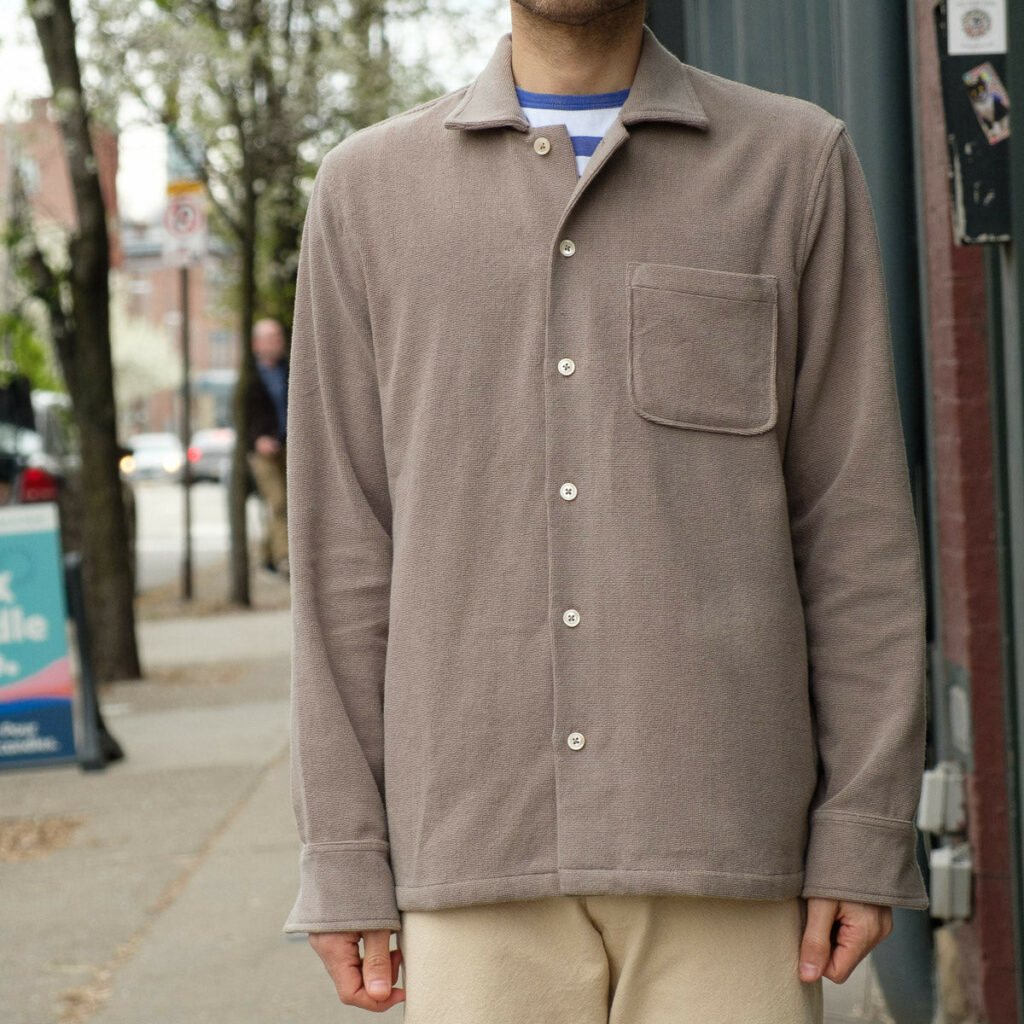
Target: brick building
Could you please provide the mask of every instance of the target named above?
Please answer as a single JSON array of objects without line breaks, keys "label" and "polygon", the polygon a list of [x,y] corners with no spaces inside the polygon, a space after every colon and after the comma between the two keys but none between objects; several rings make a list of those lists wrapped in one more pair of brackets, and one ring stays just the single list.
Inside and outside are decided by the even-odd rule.
[{"label": "brick building", "polygon": [[[190,353],[193,402],[192,429],[232,425],[231,399],[239,356],[236,316],[229,302],[230,288],[223,251],[213,244],[201,263],[189,269]],[[124,312],[133,322],[146,324],[169,339],[179,365],[181,358],[181,286],[179,269],[166,265],[163,258],[163,226],[159,223],[124,223],[123,228],[123,261],[118,273],[117,287],[124,298]],[[180,394],[176,387],[160,389],[144,401],[126,402],[120,413],[126,433],[147,430],[177,430],[180,419]]]},{"label": "brick building", "polygon": [[[162,253],[163,228],[161,223],[121,223],[117,200],[118,136],[99,127],[93,134],[100,183],[107,211],[111,250],[112,342],[121,440],[140,431],[178,431],[180,422],[181,324],[179,271],[164,265]],[[238,357],[236,319],[228,304],[223,252],[211,245],[211,254],[190,271],[190,346],[193,402],[192,423],[194,429],[231,423],[231,398]],[[16,161],[27,195],[33,223],[45,252],[60,248],[76,224],[76,212],[62,139],[48,99],[31,100],[27,120],[0,125],[0,182],[9,181],[8,159]],[[6,220],[6,209],[0,209],[0,221]]]},{"label": "brick building", "polygon": [[[58,124],[53,116],[51,104],[47,98],[36,98],[30,102],[28,120],[0,124],[0,182],[9,182],[8,160],[13,157],[21,173],[35,225],[42,232],[67,232],[76,228],[77,220],[68,167]],[[92,134],[100,186],[107,212],[107,226],[110,238],[111,266],[116,268],[121,263],[116,182],[118,167],[118,142],[117,135],[103,128],[95,128]],[[2,197],[5,221],[7,194]]]}]

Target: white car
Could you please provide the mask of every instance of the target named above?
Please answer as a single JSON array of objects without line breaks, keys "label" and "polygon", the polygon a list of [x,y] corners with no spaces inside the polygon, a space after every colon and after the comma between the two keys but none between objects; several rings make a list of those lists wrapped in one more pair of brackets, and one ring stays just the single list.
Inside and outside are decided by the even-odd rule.
[{"label": "white car", "polygon": [[181,479],[185,458],[185,452],[179,438],[175,434],[167,432],[136,434],[127,439],[127,446],[132,449],[131,454],[123,456],[120,462],[120,468],[125,477],[133,481],[151,479],[176,481]]}]

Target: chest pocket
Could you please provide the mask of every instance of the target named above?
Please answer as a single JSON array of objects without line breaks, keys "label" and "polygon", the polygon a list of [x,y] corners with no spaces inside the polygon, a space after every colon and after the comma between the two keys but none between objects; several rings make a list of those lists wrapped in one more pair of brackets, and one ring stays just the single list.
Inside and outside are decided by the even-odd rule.
[{"label": "chest pocket", "polygon": [[667,264],[629,263],[628,390],[634,411],[649,420],[674,426],[740,434],[758,434],[773,428],[778,417],[775,378],[777,346],[777,279],[772,275],[725,272]]}]

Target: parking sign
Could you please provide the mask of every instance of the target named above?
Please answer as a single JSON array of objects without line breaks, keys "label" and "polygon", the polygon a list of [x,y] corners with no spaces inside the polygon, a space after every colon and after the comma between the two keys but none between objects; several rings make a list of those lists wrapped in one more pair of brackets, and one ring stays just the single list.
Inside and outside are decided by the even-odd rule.
[{"label": "parking sign", "polygon": [[203,185],[197,182],[175,182],[168,186],[168,201],[164,218],[164,255],[167,262],[176,267],[198,262],[206,250],[206,221]]}]

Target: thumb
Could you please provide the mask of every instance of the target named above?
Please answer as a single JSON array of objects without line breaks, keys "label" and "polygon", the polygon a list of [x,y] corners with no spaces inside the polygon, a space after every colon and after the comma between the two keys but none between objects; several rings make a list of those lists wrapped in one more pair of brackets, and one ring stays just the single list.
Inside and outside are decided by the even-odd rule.
[{"label": "thumb", "polygon": [[831,935],[832,927],[839,905],[839,901],[812,897],[807,899],[807,917],[799,954],[799,972],[802,980],[812,982],[818,979],[828,965],[832,951]]},{"label": "thumb", "polygon": [[369,995],[375,1000],[382,1001],[388,998],[392,985],[392,962],[390,952],[390,932],[386,928],[363,931],[364,950],[363,965],[363,983]]}]

